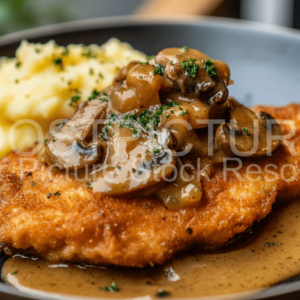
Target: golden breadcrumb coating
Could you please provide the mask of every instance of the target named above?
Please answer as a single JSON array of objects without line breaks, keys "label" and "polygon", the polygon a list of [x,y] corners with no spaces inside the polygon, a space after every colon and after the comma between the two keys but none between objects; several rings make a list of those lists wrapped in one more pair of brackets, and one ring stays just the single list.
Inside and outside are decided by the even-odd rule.
[{"label": "golden breadcrumb coating", "polygon": [[[273,175],[280,174],[283,165],[289,163],[299,169],[299,157],[292,155],[284,144],[270,156],[253,159],[243,159],[243,167],[236,172],[228,172],[225,180],[222,164],[213,166],[210,175],[211,180],[203,180],[203,198],[197,207],[174,211],[166,209],[160,200],[152,198],[108,198],[93,192],[83,183],[73,180],[68,181],[63,173],[49,175],[47,166],[40,164],[35,157],[26,160],[14,153],[10,153],[0,161],[1,178],[0,185],[0,245],[10,255],[12,249],[29,249],[52,261],[69,261],[137,267],[163,263],[174,256],[176,252],[187,248],[194,244],[199,244],[210,247],[217,247],[225,244],[238,233],[242,233],[254,223],[269,214],[277,196],[280,200],[293,198],[300,195],[299,174],[293,179],[288,167],[283,172],[287,182],[280,176],[274,181],[264,168],[270,164],[276,165],[277,170],[272,169]],[[296,152],[300,154],[300,105],[290,105],[284,108],[261,107],[256,109],[266,111],[276,118],[291,120],[297,126],[296,135],[289,141],[294,141]],[[253,163],[258,164],[262,169],[259,180],[251,180],[245,176],[247,167]],[[22,176],[20,174],[20,162],[22,158],[25,170],[36,169]],[[288,126],[283,126],[283,135],[289,131]],[[231,162],[228,167],[234,167],[237,163]],[[254,174],[252,179],[259,175]]]}]

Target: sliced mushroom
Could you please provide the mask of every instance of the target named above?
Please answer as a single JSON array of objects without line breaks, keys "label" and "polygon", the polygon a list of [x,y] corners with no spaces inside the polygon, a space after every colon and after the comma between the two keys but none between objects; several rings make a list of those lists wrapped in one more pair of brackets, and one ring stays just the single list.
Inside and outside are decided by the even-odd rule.
[{"label": "sliced mushroom", "polygon": [[62,131],[65,133],[70,132],[70,136],[74,137],[76,139],[83,140],[87,140],[91,136],[94,123],[95,119],[104,119],[106,116],[106,110],[108,105],[106,101],[102,100],[108,96],[101,94],[98,98],[93,100],[84,102],[79,105],[78,109],[72,118],[63,126]]},{"label": "sliced mushroom", "polygon": [[175,102],[179,104],[182,109],[181,113],[186,110],[187,114],[187,121],[193,130],[194,129],[203,128],[208,126],[208,120],[211,119],[222,118],[226,110],[226,104],[220,105],[210,106],[206,104],[206,101],[199,100],[199,99],[187,96],[180,92],[176,93],[177,92],[167,93],[160,93],[160,97],[162,104],[169,104]]},{"label": "sliced mushroom", "polygon": [[141,137],[134,137],[132,129],[125,127],[119,127],[119,123],[114,123],[113,128],[114,135],[107,141],[108,145],[101,166],[91,174],[90,180],[93,190],[108,196],[119,196],[148,195],[152,194],[160,186],[172,175],[176,166],[176,159],[174,151],[171,149],[174,144],[173,136],[168,130],[164,129],[155,132],[155,137],[151,137],[145,132]]},{"label": "sliced mushroom", "polygon": [[74,141],[66,139],[59,139],[54,141],[50,141],[48,145],[45,150],[45,154],[47,158],[48,165],[52,165],[55,164],[60,167],[64,169],[74,170],[75,169],[81,169],[87,166],[89,166],[97,162],[101,157],[102,151],[100,146],[96,144],[92,144],[85,141]]},{"label": "sliced mushroom", "polygon": [[167,183],[160,188],[154,194],[159,197],[163,201],[165,205],[168,209],[180,209],[198,204],[201,200],[202,196],[202,187],[201,182],[197,180],[196,176],[191,176],[186,172],[179,158],[178,161],[176,175],[175,179]]},{"label": "sliced mushroom", "polygon": [[[201,161],[209,164],[222,162],[226,156],[217,146],[214,138],[209,139],[209,127],[208,129],[209,120],[204,118],[205,122],[203,128],[192,130],[191,118],[190,107],[180,106],[181,110],[177,107],[172,107],[164,111],[161,121],[160,126],[164,127],[172,132],[176,140],[176,147],[177,155],[186,163],[190,163],[196,166],[198,158],[201,158]],[[214,136],[218,126],[216,123],[213,127],[212,135]],[[185,110],[186,108],[187,114],[182,114]]]},{"label": "sliced mushroom", "polygon": [[[162,50],[156,57],[156,62],[165,66],[165,71],[166,77],[172,81],[184,95],[188,95],[195,98],[199,98],[201,100],[205,100],[207,105],[219,105],[224,104],[228,96],[228,91],[226,84],[229,80],[230,72],[228,67],[224,62],[217,61],[217,68],[215,68],[216,73],[214,76],[210,76],[207,71],[203,68],[203,62],[210,58],[204,54],[194,49],[188,49],[186,52],[179,48],[170,48]],[[188,76],[182,65],[184,60],[194,59],[198,70],[193,77]]]},{"label": "sliced mushroom", "polygon": [[227,86],[231,85],[235,82],[232,80],[231,81],[230,74],[231,76],[230,70],[228,65],[222,61],[213,59],[213,61],[215,68],[216,72],[221,76]]},{"label": "sliced mushroom", "polygon": [[148,64],[137,64],[129,70],[127,76],[122,85],[116,86],[110,97],[110,108],[111,112],[119,114],[123,114],[134,110],[139,113],[152,106],[160,104],[159,91],[163,89],[172,87],[172,83],[167,79],[159,75],[154,74],[155,66]]},{"label": "sliced mushroom", "polygon": [[271,115],[263,112],[255,113],[233,99],[228,99],[227,104],[231,123],[225,123],[220,125],[216,133],[216,145],[229,156],[244,156],[255,157],[264,156],[274,151],[281,143],[280,139],[272,140],[270,144],[271,135],[281,136],[281,128]]},{"label": "sliced mushroom", "polygon": [[189,122],[190,114],[183,109],[185,108],[179,107],[171,107],[171,108],[164,110],[161,120],[160,126],[166,128],[171,131],[174,136],[176,140],[176,147],[177,155],[181,157],[188,154],[195,153],[196,156],[200,156],[202,152],[199,152],[199,145],[202,144],[198,138],[195,132]]},{"label": "sliced mushroom", "polygon": [[98,161],[101,157],[102,153],[101,146],[97,143],[88,142],[88,139],[91,137],[95,119],[104,118],[106,113],[107,103],[105,102],[101,103],[103,95],[101,95],[99,99],[92,100],[80,104],[74,116],[62,127],[60,131],[54,133],[48,138],[40,155],[40,159],[42,159],[48,163],[48,165],[56,165],[64,169],[74,170],[75,169],[81,169],[91,165]]},{"label": "sliced mushroom", "polygon": [[[181,135],[181,140],[183,140],[187,143],[191,145],[191,147],[185,147],[191,150],[187,154],[180,158],[182,162],[186,165],[192,165],[195,169],[199,171],[206,165],[210,165],[216,163],[220,163],[229,157],[217,146],[214,138],[218,125],[209,125],[214,127],[212,133],[208,132],[210,127],[193,130],[191,130]],[[175,132],[172,131],[175,137],[177,136]]]},{"label": "sliced mushroom", "polygon": [[118,84],[123,81],[126,80],[128,73],[131,69],[139,63],[138,61],[131,61],[131,62],[120,70],[116,76],[114,80],[114,84]]}]

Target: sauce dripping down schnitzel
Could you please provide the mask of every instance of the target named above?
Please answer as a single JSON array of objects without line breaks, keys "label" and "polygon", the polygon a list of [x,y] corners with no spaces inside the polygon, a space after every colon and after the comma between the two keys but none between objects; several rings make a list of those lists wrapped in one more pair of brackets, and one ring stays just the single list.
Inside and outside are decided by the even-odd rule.
[{"label": "sauce dripping down schnitzel", "polygon": [[[275,208],[263,221],[256,223],[252,229],[227,246],[217,251],[204,251],[198,247],[192,248],[188,251],[175,256],[174,260],[160,267],[140,269],[116,268],[79,265],[75,265],[68,263],[56,264],[40,259],[36,260],[26,259],[17,256],[9,259],[4,266],[2,273],[6,282],[20,290],[26,292],[30,291],[37,296],[39,292],[57,293],[78,296],[85,296],[101,298],[118,298],[155,297],[160,289],[167,292],[171,298],[186,298],[222,295],[222,299],[237,299],[263,296],[263,292],[269,287],[300,273],[299,237],[296,233],[300,231],[300,225],[298,221],[300,214],[300,201]],[[101,288],[112,283],[114,281],[118,288],[118,292],[103,291]]]}]

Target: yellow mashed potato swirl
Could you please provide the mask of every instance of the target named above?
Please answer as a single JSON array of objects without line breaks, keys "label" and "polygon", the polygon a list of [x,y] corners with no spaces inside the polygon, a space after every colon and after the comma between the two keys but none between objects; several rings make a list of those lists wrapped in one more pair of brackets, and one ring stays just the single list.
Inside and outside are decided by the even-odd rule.
[{"label": "yellow mashed potato swirl", "polygon": [[43,44],[33,44],[24,40],[16,52],[16,58],[1,58],[0,63],[0,158],[13,148],[22,149],[31,145],[38,140],[38,133],[33,126],[26,121],[22,124],[22,120],[31,120],[38,123],[45,134],[48,130],[52,121],[72,117],[76,104],[89,98],[94,90],[100,91],[111,84],[119,69],[126,65],[130,60],[145,60],[145,54],[133,49],[128,43],[123,43],[116,39],[112,39],[101,46],[95,45],[69,45],[65,47],[59,46],[53,41]]}]

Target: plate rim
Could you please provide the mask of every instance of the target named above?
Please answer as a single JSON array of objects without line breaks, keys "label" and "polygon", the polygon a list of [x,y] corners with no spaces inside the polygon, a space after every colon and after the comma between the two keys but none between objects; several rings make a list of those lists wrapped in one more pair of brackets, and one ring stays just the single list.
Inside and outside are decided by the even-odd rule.
[{"label": "plate rim", "polygon": [[103,17],[79,20],[54,24],[50,25],[41,26],[10,33],[0,36],[0,47],[3,46],[18,42],[23,39],[29,39],[38,38],[50,34],[64,34],[62,33],[90,30],[107,27],[114,28],[124,26],[165,25],[207,25],[211,27],[223,27],[235,29],[238,28],[254,32],[261,32],[274,35],[286,36],[300,40],[300,30],[281,26],[268,24],[252,21],[229,18],[202,16],[188,16],[184,15],[172,16],[147,16],[129,15],[127,16],[121,16]]},{"label": "plate rim", "polygon": [[[116,28],[124,26],[132,26],[161,25],[190,25],[216,27],[221,27],[232,29],[241,29],[250,32],[257,32],[280,36],[288,37],[300,41],[300,30],[288,28],[282,26],[266,24],[258,22],[228,18],[201,16],[189,16],[185,15],[165,16],[129,15],[127,16],[121,16],[103,17],[79,20],[55,24],[36,27],[7,34],[0,36],[0,47],[20,42],[24,39],[33,39],[42,37],[53,34],[60,34],[84,31],[102,28]],[[276,296],[287,295],[294,292],[300,291],[300,282],[285,283],[268,288],[248,299],[265,299]],[[0,295],[9,296],[14,296],[19,300],[41,299],[41,295],[35,296],[31,294],[24,293],[17,290],[4,283],[0,283]],[[219,299],[222,295],[205,298],[206,299]],[[196,299],[205,299],[203,298],[189,298],[189,300]],[[46,297],[42,299],[51,299]]]}]

